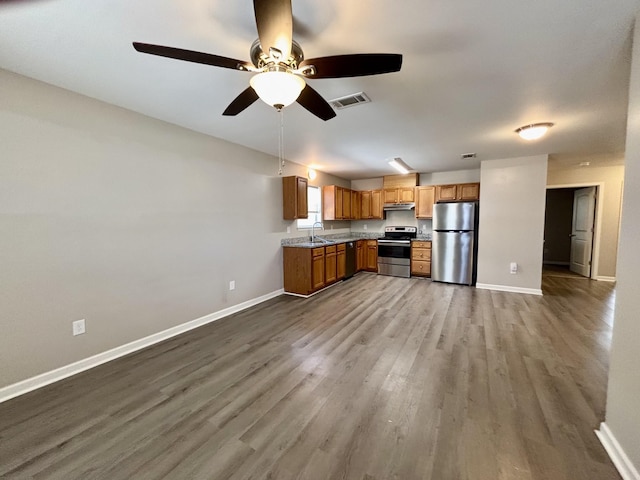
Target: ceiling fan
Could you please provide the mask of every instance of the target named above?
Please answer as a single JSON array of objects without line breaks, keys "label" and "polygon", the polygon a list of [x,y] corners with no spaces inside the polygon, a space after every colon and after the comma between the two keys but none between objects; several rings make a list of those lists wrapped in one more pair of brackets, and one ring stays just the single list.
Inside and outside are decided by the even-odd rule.
[{"label": "ceiling fan", "polygon": [[307,84],[303,79],[339,78],[374,75],[400,71],[403,55],[382,53],[368,54],[352,54],[322,57],[305,60],[301,47],[293,38],[293,21],[291,0],[253,0],[254,10],[259,38],[254,41],[250,49],[251,63],[217,55],[170,47],[137,42],[133,42],[134,48],[139,52],[197,63],[256,73],[250,80],[250,86],[237,96],[222,114],[233,117],[244,110],[260,98],[278,110],[296,101],[310,112],[325,121],[335,117],[336,113],[323,97]]}]

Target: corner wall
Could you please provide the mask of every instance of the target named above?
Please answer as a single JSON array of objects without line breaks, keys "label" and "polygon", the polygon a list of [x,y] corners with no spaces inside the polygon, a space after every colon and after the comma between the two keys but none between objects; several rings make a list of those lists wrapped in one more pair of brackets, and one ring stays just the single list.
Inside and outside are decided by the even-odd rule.
[{"label": "corner wall", "polygon": [[[480,216],[479,221],[478,270],[477,287],[526,293],[541,294],[542,261],[547,167],[548,155],[483,161],[481,165]],[[518,263],[518,274],[510,274],[510,262]]]},{"label": "corner wall", "polygon": [[600,431],[600,435],[612,458],[625,478],[640,478],[640,360],[640,296],[638,292],[638,273],[640,269],[640,257],[638,253],[638,240],[640,236],[640,29],[640,10],[636,20],[630,84],[628,119],[626,142],[625,181],[619,248],[615,313],[610,360],[606,416],[606,424]]}]

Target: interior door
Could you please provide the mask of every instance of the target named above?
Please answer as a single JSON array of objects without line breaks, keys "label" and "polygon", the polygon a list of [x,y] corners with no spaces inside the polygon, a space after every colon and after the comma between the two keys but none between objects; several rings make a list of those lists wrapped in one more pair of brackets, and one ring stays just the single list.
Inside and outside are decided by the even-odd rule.
[{"label": "interior door", "polygon": [[591,268],[593,237],[593,232],[595,212],[596,191],[596,187],[589,187],[574,191],[574,197],[571,241],[570,270],[581,275],[589,277],[591,273]]}]

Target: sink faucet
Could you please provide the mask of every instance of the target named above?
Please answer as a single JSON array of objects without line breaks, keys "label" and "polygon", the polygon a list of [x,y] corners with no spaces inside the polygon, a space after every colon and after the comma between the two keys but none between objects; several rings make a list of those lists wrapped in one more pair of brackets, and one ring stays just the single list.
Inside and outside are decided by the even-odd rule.
[{"label": "sink faucet", "polygon": [[316,225],[319,225],[321,229],[325,230],[324,229],[323,224],[320,222],[315,222],[312,226],[312,230],[311,241],[312,243],[315,242],[316,237],[315,236],[315,229]]}]

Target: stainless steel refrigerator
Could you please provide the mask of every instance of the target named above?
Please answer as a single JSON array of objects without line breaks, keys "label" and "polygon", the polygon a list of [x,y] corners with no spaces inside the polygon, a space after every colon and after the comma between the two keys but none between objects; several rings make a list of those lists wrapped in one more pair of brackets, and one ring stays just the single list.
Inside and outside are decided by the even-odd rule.
[{"label": "stainless steel refrigerator", "polygon": [[434,204],[432,242],[432,280],[436,281],[459,284],[474,285],[476,281],[478,206],[477,202],[452,202]]}]

